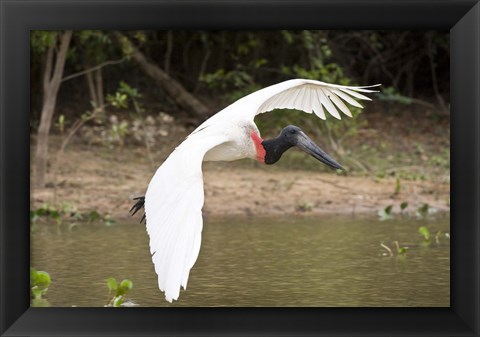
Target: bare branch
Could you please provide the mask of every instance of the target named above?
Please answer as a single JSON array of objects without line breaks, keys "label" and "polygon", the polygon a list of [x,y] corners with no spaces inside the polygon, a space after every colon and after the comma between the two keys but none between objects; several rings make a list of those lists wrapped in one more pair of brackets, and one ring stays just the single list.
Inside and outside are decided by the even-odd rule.
[{"label": "bare branch", "polygon": [[124,57],[122,59],[111,61],[107,61],[96,66],[70,75],[63,78],[62,81],[63,82],[67,81],[74,78],[93,72],[104,67],[108,65],[111,65],[118,64],[123,62],[128,58]]},{"label": "bare branch", "polygon": [[184,88],[182,84],[171,77],[162,69],[158,65],[151,62],[145,56],[128,38],[128,37],[117,31],[114,34],[124,50],[128,50],[130,52],[130,56],[138,63],[140,67],[146,74],[157,82],[162,90],[177,104],[193,117],[205,120],[209,115],[210,109],[186,89]]},{"label": "bare branch", "polygon": [[380,245],[383,249],[384,248],[389,253],[390,257],[393,257],[394,256],[392,250],[382,242]]}]

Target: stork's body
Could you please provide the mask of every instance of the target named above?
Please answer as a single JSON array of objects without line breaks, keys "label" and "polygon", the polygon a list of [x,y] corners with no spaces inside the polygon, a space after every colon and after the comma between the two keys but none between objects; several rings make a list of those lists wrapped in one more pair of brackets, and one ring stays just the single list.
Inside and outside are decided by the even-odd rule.
[{"label": "stork's body", "polygon": [[227,140],[223,143],[218,145],[207,151],[204,157],[204,161],[232,161],[247,158],[256,159],[258,154],[257,149],[258,140],[261,140],[259,130],[253,122],[249,122],[239,121],[238,123],[225,125],[220,124],[214,127],[212,126],[205,128],[190,136],[190,137],[195,138],[197,134],[201,137],[202,135],[202,131],[209,132],[209,134],[217,133],[221,137]]},{"label": "stork's body", "polygon": [[272,164],[279,160],[282,154],[291,147],[296,146],[332,168],[341,169],[340,165],[330,157],[302,132],[297,126],[287,126],[275,139],[263,140],[257,127],[254,122],[254,118],[257,114],[277,109],[286,108],[302,110],[308,113],[314,113],[322,119],[326,118],[324,107],[330,115],[340,119],[338,110],[351,117],[351,113],[342,100],[354,106],[361,107],[351,96],[360,99],[370,99],[357,92],[373,92],[365,87],[345,87],[312,80],[297,79],[283,82],[257,91],[240,99],[208,119],[190,134],[183,143],[179,145],[158,169],[150,182],[145,196],[132,209],[136,212],[144,203],[147,229],[150,239],[150,248],[159,286],[168,301],[179,299],[180,285],[186,289],[189,273],[199,254],[203,224],[201,211],[204,201],[202,161],[231,161],[246,158],[250,158],[266,164]]}]

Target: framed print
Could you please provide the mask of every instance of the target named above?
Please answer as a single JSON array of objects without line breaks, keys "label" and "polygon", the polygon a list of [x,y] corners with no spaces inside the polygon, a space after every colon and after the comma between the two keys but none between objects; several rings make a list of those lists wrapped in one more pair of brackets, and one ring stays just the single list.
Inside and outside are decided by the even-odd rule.
[{"label": "framed print", "polygon": [[[439,0],[412,2],[394,1],[389,2],[352,0],[335,2],[325,1],[187,1],[87,1],[11,1],[1,0],[1,113],[0,117],[1,165],[0,195],[1,249],[0,297],[1,301],[0,332],[2,336],[31,336],[50,335],[54,336],[115,335],[277,335],[424,335],[479,336],[480,301],[479,282],[479,197],[479,168],[480,85],[480,4],[476,1],[453,1]],[[63,281],[70,284],[69,292],[55,295],[56,304],[48,308],[31,306],[31,263],[39,260],[35,252],[42,243],[31,238],[31,216],[37,218],[47,213],[53,215],[52,219],[63,214],[86,221],[99,219],[108,226],[114,220],[98,211],[80,213],[71,205],[64,204],[61,211],[48,205],[39,207],[37,199],[32,197],[30,185],[31,163],[35,155],[31,150],[30,132],[39,125],[32,126],[32,113],[33,100],[45,94],[45,88],[32,87],[31,78],[42,71],[31,60],[36,47],[31,45],[31,36],[36,32],[71,30],[75,32],[115,32],[117,39],[110,41],[112,45],[98,48],[89,55],[93,64],[121,64],[126,57],[120,57],[113,61],[98,58],[105,48],[130,49],[130,56],[154,78],[156,69],[145,60],[140,52],[131,52],[133,47],[125,42],[129,37],[140,43],[145,37],[140,33],[136,35],[130,32],[152,32],[156,31],[175,32],[167,36],[165,47],[171,54],[171,39],[183,39],[182,32],[203,31],[194,42],[185,38],[185,44],[197,42],[201,46],[208,39],[217,39],[216,32],[223,32],[223,41],[234,41],[236,31],[261,31],[256,40],[247,38],[237,50],[234,59],[256,49],[259,54],[261,48],[268,49],[272,58],[281,52],[280,48],[263,36],[282,31],[284,41],[290,41],[303,30],[316,31],[377,31],[390,32],[393,40],[403,32],[444,31],[449,37],[450,65],[443,63],[444,69],[450,69],[450,74],[436,74],[433,54],[439,52],[436,48],[430,49],[431,55],[429,68],[421,69],[428,64],[428,56],[418,62],[416,68],[406,66],[402,80],[408,88],[409,71],[422,71],[430,77],[442,76],[450,81],[448,87],[451,104],[442,100],[436,79],[430,92],[435,92],[439,104],[435,106],[420,100],[416,103],[429,106],[431,110],[442,107],[449,113],[450,122],[447,128],[451,133],[444,150],[435,155],[426,154],[421,145],[412,148],[423,161],[450,169],[449,192],[440,195],[434,184],[429,186],[432,196],[429,200],[442,199],[441,204],[447,202],[450,216],[447,233],[436,227],[433,233],[415,223],[415,234],[426,238],[423,243],[449,239],[449,244],[445,251],[439,253],[436,258],[443,261],[443,271],[425,268],[420,275],[410,274],[409,279],[403,280],[402,286],[415,289],[417,282],[423,282],[423,288],[419,287],[405,299],[400,299],[395,292],[390,298],[388,293],[394,288],[372,285],[372,289],[361,289],[369,294],[362,300],[356,300],[357,293],[348,291],[348,281],[338,276],[335,288],[321,288],[324,294],[339,292],[330,302],[325,295],[323,302],[318,302],[316,297],[321,291],[301,292],[302,282],[311,284],[312,280],[321,284],[324,273],[336,265],[333,256],[321,261],[324,266],[322,276],[309,269],[301,269],[293,262],[287,264],[288,254],[280,255],[285,259],[283,276],[288,277],[289,272],[287,266],[291,266],[295,272],[301,273],[305,278],[296,283],[277,284],[284,292],[271,292],[272,297],[262,297],[255,293],[245,293],[241,301],[223,298],[211,298],[202,302],[201,297],[189,296],[189,290],[180,292],[180,301],[185,298],[185,306],[178,302],[157,306],[151,295],[163,300],[164,295],[168,302],[172,301],[171,293],[162,293],[156,287],[154,268],[148,261],[152,274],[145,276],[149,284],[154,284],[155,289],[150,288],[144,294],[138,306],[131,302],[134,307],[110,308],[125,301],[123,295],[116,290],[122,287],[130,288],[128,279],[121,283],[109,278],[107,283],[100,279],[105,290],[110,289],[115,295],[105,300],[100,293],[88,294],[79,291],[78,284],[95,282],[86,275],[88,269],[101,269],[110,264],[106,269],[114,275],[115,259],[130,259],[131,265],[140,264],[143,255],[123,255],[116,251],[106,252],[102,235],[111,235],[111,230],[106,234],[99,229],[92,234],[84,232],[72,221],[67,235],[71,240],[60,241],[52,245],[50,254],[56,255],[49,264],[71,266],[77,275],[65,277]],[[123,83],[117,88],[109,87],[109,95],[102,96],[95,88],[98,78],[87,76],[86,87],[91,88],[90,94],[95,108],[108,104],[120,115],[123,104],[127,98],[139,117],[143,110],[136,99],[140,98],[135,86],[148,86],[139,79],[134,85]],[[202,74],[203,84],[213,87],[222,85],[221,81],[229,76],[232,82],[254,83],[239,65],[230,74],[223,69],[207,72],[206,62],[217,51],[211,50],[193,63],[188,60],[196,54],[190,50],[177,57],[183,60],[182,67]],[[261,234],[242,228],[242,233],[229,228],[232,240],[217,248],[221,253],[242,256],[232,248],[236,241],[241,245],[249,244],[250,249],[254,250],[256,246],[252,243],[257,235],[263,239],[257,242],[267,243],[278,257],[282,249],[288,249],[289,242],[278,237],[269,241]],[[122,128],[142,128],[147,119],[140,119],[139,123],[126,124],[110,119],[109,129],[94,128],[88,142],[100,141],[109,146],[116,146],[124,141]],[[322,87],[321,91],[327,95],[320,100],[326,111],[334,116],[335,106],[346,114],[343,103],[337,101],[348,93],[358,98],[351,86],[343,87],[342,92],[338,93],[337,87]],[[392,199],[397,204],[376,210],[373,214],[383,220],[390,220],[392,207],[399,208],[397,216],[403,216],[404,209],[416,211],[418,217],[427,216],[433,207],[428,205],[412,209],[406,200]],[[309,140],[297,146],[321,162],[336,169],[342,169],[341,165],[321,150]],[[406,268],[401,258],[409,248],[396,243],[397,247],[386,245],[379,239],[377,246],[378,256],[397,255],[395,268]],[[92,167],[92,171],[99,172],[111,179],[112,189],[105,193],[120,191],[121,181],[138,179],[134,171],[121,176],[99,167]],[[277,162],[282,153],[273,159],[269,157],[273,152],[261,138],[255,144],[257,160]],[[294,211],[304,215],[318,206],[318,202],[300,198],[301,194],[295,194]],[[89,235],[98,237],[94,256],[82,255],[85,246],[77,245],[75,238],[84,238]],[[302,75],[319,76],[323,73],[307,73],[313,69],[290,67],[286,65],[279,71],[293,78]],[[377,278],[375,266],[370,265],[357,268],[359,272],[352,279],[364,277],[370,281]],[[343,248],[349,247],[357,240],[369,227],[350,229],[350,238],[344,237]],[[70,185],[69,193],[82,200],[92,197],[79,192],[83,177],[76,177],[79,182],[62,182]],[[368,63],[368,54],[360,43],[348,45],[354,47],[343,58],[351,58],[346,64],[354,64],[352,50],[358,50],[357,55],[362,55]],[[405,102],[405,96],[387,88],[381,99]],[[403,43],[398,44],[404,52],[412,46],[421,46],[417,40],[409,40],[413,35],[403,34]],[[280,72],[267,66],[268,60],[258,57],[257,62],[251,68],[267,72]],[[223,195],[212,187],[208,198],[235,202],[235,197]],[[132,234],[125,234],[124,238],[117,237],[121,245],[136,244],[132,238],[139,235],[134,227]],[[168,79],[169,84],[164,90],[173,90],[171,96],[182,95],[183,91],[174,80]],[[63,131],[64,119],[54,120],[54,126],[64,134],[62,149],[69,140],[68,133]],[[131,160],[132,157],[117,158],[109,154],[103,154],[104,166],[122,160]],[[247,218],[261,209],[263,200],[252,198],[258,207],[252,209],[246,206],[244,211]],[[330,64],[324,68],[337,74],[338,83],[350,85],[343,77],[339,69]],[[138,140],[146,149],[148,156],[139,160],[154,162],[147,138]],[[88,111],[78,121],[78,128],[83,127],[85,121],[92,121],[97,117]],[[266,283],[253,285],[246,282],[247,287],[266,292],[272,286]],[[200,116],[202,112],[202,104],[187,97],[182,102],[189,101]],[[396,183],[391,189],[395,195],[404,188],[402,179],[397,178]],[[312,245],[312,241],[297,241],[295,253],[300,254],[302,247]],[[233,261],[227,278],[235,277],[245,265],[238,269]],[[168,52],[164,53],[163,67],[173,69],[176,65],[169,62]],[[290,189],[287,181],[280,187],[282,178],[276,178],[280,191],[287,193]],[[254,260],[259,259],[259,255],[251,255],[249,269],[260,269]],[[75,51],[64,49],[63,59],[75,59]],[[420,256],[429,250],[420,243],[414,248]],[[80,165],[86,158],[79,155],[69,166]],[[61,59],[62,47],[60,42],[58,48],[50,53],[56,53],[56,60]],[[323,244],[328,244],[328,236],[336,238],[332,231],[325,230],[321,235],[328,235]],[[231,94],[237,99],[249,93],[238,90]],[[137,275],[132,284],[146,287],[139,278],[144,278]],[[172,104],[172,100],[157,93],[165,105]],[[162,112],[157,115],[169,124],[170,116]],[[281,104],[279,97],[267,101],[262,106],[275,103]],[[182,131],[182,141],[196,126]],[[427,297],[421,293],[426,287],[434,288]],[[381,284],[400,285],[400,281],[394,279]],[[82,69],[71,68],[70,77],[72,73],[85,74]],[[359,91],[368,96],[371,88],[361,87]],[[392,172],[385,170],[382,177],[378,175],[371,180],[376,181]],[[165,159],[174,146],[167,145],[165,149]],[[311,36],[306,33],[302,36],[307,46]],[[321,45],[305,48],[307,55],[309,50],[326,47]],[[271,148],[282,145],[280,136],[277,145],[270,139]],[[75,302],[61,300],[69,296],[76,296]],[[88,201],[90,205],[101,204],[101,199]],[[176,131],[163,130],[164,136],[160,134],[154,136],[162,137]],[[56,168],[59,177],[67,167]],[[331,106],[325,100],[327,96],[337,105]],[[285,132],[295,132],[297,127],[287,127]],[[137,202],[137,208],[142,209],[144,198]],[[54,75],[50,78],[45,76],[44,83],[55,80]],[[71,87],[71,97],[75,97],[77,88]],[[266,262],[264,274],[272,273]],[[105,36],[99,34],[96,41],[105,41]],[[354,254],[345,255],[357,264]],[[244,235],[249,241],[233,240]],[[186,114],[184,120],[187,126],[191,117]],[[38,293],[34,298],[41,301],[41,288]],[[375,69],[375,62],[369,62],[369,69]],[[81,37],[78,41],[93,38],[89,35]],[[192,91],[201,90],[198,85],[191,87]],[[211,268],[204,273],[214,273],[217,269]],[[337,184],[329,193],[334,193],[336,188],[343,188]],[[176,183],[169,195],[173,193],[180,183]],[[367,145],[360,147],[367,153],[369,149]],[[272,227],[281,232],[286,227]],[[210,263],[228,264],[225,260]],[[280,210],[286,205],[278,204],[276,208]],[[416,88],[411,84],[409,89],[412,93]],[[443,129],[436,129],[444,138]],[[95,132],[102,137],[99,141],[95,137]],[[252,86],[250,92],[261,88]],[[124,209],[123,200],[117,203]],[[329,37],[342,38],[332,33]],[[288,235],[297,235],[293,229]],[[333,50],[321,49],[328,54]],[[300,55],[298,60],[310,56]],[[46,34],[39,39],[49,39]],[[205,248],[210,243],[204,239]],[[252,297],[257,297],[257,302],[252,302]],[[352,161],[351,166],[361,165]],[[332,203],[325,200],[325,207]],[[179,296],[174,292],[173,301]],[[444,51],[448,49],[448,42],[444,46]],[[143,193],[143,188],[139,188],[138,193]],[[200,280],[203,275],[195,274]],[[369,39],[376,39],[374,33]],[[443,118],[447,125],[449,118]],[[405,230],[398,226],[398,232]],[[355,204],[351,212],[355,214]],[[99,301],[91,301],[96,296]],[[297,293],[300,299],[294,300]],[[378,297],[377,301],[369,300]],[[275,270],[281,269],[279,264]],[[96,260],[103,261],[100,265]],[[368,79],[368,74],[362,74]],[[367,85],[376,83],[361,83]],[[208,217],[208,211],[203,214]],[[256,138],[251,136],[254,143]],[[214,153],[212,157],[220,154]]]}]

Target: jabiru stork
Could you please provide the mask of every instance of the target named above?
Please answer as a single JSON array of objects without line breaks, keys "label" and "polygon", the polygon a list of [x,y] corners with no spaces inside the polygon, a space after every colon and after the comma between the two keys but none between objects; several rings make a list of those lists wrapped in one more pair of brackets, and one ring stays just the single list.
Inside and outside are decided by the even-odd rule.
[{"label": "jabiru stork", "polygon": [[145,196],[136,198],[137,202],[130,211],[134,214],[144,206],[146,225],[150,240],[150,250],[155,270],[158,276],[158,285],[160,290],[165,292],[165,299],[170,302],[178,299],[181,287],[186,288],[190,271],[197,259],[200,249],[203,224],[202,209],[204,202],[204,193],[202,169],[202,161],[231,161],[246,158],[251,158],[268,165],[276,163],[285,151],[296,146],[333,169],[343,169],[340,165],[311,140],[300,128],[292,125],[285,127],[276,138],[263,140],[253,119],[256,115],[276,109],[295,109],[314,114],[325,121],[326,117],[325,110],[335,118],[341,119],[338,109],[347,116],[352,117],[350,110],[343,101],[359,108],[363,108],[354,98],[362,100],[372,100],[362,94],[376,92],[370,88],[380,85],[364,86],[341,86],[313,80],[301,79],[292,79],[261,89],[242,98],[218,112],[195,129],[169,156],[157,170],[149,184]]}]

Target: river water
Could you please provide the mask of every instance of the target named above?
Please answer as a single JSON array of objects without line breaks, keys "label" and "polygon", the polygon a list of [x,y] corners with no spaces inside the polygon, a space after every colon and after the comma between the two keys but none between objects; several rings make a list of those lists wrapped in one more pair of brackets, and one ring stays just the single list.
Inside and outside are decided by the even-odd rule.
[{"label": "river water", "polygon": [[[36,225],[31,235],[31,266],[50,273],[52,282],[46,297],[52,306],[104,306],[110,299],[106,281],[110,277],[132,280],[134,285],[128,295],[129,299],[140,306],[152,307],[163,306],[250,306],[379,307],[450,307],[450,240],[446,234],[450,232],[449,217],[445,215],[433,220],[401,219],[382,221],[373,218],[327,217],[243,218],[205,219],[200,255],[190,274],[187,291],[181,291],[179,300],[171,304],[165,301],[163,294],[158,290],[156,276],[151,262],[145,226],[135,221],[107,226],[103,224],[68,226]],[[418,227],[426,225],[432,234],[440,233],[426,245],[418,232]],[[409,248],[405,255],[397,255],[394,241]],[[381,242],[394,251],[393,257],[382,247]]]}]

